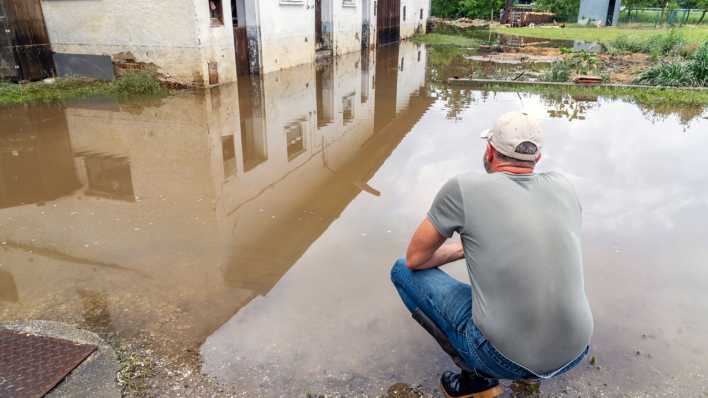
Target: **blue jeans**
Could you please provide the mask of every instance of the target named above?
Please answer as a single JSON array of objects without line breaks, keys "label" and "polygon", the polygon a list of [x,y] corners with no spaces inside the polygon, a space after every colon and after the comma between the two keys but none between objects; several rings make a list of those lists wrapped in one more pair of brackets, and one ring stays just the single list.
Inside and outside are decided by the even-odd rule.
[{"label": "blue jeans", "polygon": [[405,259],[398,259],[391,270],[391,279],[408,310],[414,314],[420,310],[436,324],[467,366],[481,376],[493,378],[514,380],[523,379],[544,379],[564,373],[578,365],[588,352],[589,347],[572,362],[549,375],[541,375],[533,373],[506,358],[494,348],[472,321],[471,312],[473,303],[470,285],[460,282],[438,268],[417,271],[413,271],[407,268]]}]

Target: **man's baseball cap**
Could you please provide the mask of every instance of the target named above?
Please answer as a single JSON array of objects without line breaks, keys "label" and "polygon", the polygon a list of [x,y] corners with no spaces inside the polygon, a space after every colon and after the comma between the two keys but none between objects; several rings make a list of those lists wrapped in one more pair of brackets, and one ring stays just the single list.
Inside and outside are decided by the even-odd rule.
[{"label": "man's baseball cap", "polygon": [[[540,153],[543,141],[543,132],[538,122],[533,117],[526,113],[518,112],[510,112],[501,116],[497,121],[494,127],[486,130],[482,132],[481,138],[485,139],[499,152],[509,157],[520,160],[527,161],[535,161]],[[521,148],[520,143],[529,142],[535,145],[535,152],[529,153],[528,148]]]}]

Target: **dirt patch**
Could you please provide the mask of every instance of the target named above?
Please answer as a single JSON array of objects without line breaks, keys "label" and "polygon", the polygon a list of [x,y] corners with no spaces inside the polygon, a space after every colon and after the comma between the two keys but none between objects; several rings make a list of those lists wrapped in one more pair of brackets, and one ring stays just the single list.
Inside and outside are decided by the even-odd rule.
[{"label": "dirt patch", "polygon": [[623,54],[619,55],[615,54],[600,54],[599,57],[606,67],[609,73],[611,83],[632,83],[638,74],[650,66],[652,62],[649,55],[636,53],[634,54]]}]

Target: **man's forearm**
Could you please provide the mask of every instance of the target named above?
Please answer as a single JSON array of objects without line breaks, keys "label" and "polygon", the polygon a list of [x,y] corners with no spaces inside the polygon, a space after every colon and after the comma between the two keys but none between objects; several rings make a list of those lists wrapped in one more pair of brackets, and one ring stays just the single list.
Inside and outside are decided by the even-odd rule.
[{"label": "man's forearm", "polygon": [[460,259],[464,257],[463,246],[458,242],[447,244],[438,248],[429,259],[421,264],[414,264],[410,268],[417,270],[420,270],[438,267]]}]

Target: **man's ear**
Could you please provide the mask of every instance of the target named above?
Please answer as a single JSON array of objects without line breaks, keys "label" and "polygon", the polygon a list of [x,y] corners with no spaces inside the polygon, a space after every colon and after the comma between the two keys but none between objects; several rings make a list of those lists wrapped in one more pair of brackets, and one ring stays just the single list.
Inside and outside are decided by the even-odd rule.
[{"label": "man's ear", "polygon": [[487,161],[491,163],[493,161],[494,157],[494,153],[495,151],[491,145],[491,144],[488,143],[486,150],[485,156]]}]

